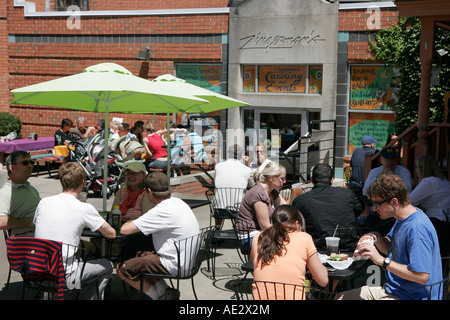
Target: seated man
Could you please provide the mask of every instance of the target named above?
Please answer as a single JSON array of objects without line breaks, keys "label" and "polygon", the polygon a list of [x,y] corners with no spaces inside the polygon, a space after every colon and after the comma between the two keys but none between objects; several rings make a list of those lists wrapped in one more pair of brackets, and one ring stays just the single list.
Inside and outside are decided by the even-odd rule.
[{"label": "seated man", "polygon": [[[391,171],[403,179],[409,194],[412,190],[412,177],[410,171],[398,164],[398,158],[396,150],[392,147],[389,147],[381,150],[380,155],[381,166],[378,167],[371,170],[364,184],[363,191],[364,196],[367,196],[367,190],[375,179],[383,172]],[[370,213],[365,219],[364,224],[369,227],[378,230],[382,235],[386,235],[394,223],[394,219],[386,219],[386,221],[381,221],[379,214],[370,207]]]},{"label": "seated man", "polygon": [[24,151],[13,151],[7,158],[5,164],[9,178],[4,183],[0,190],[0,229],[11,229],[11,235],[20,236],[33,236],[34,230],[33,218],[35,213],[36,208],[40,200],[39,192],[31,186],[28,180],[32,173],[34,160],[30,160],[30,155]]},{"label": "seated man", "polygon": [[[121,227],[120,232],[126,235],[133,234],[137,232],[141,232],[145,235],[153,234],[154,247],[156,252],[146,252],[139,254],[134,258],[125,261],[119,264],[117,268],[117,273],[126,283],[140,291],[140,278],[139,276],[141,272],[149,272],[159,274],[177,274],[177,252],[173,242],[180,240],[199,234],[199,226],[196,217],[188,205],[180,199],[171,196],[171,194],[166,174],[159,172],[154,172],[147,176],[145,183],[146,194],[151,202],[156,206],[135,220],[128,221]],[[179,292],[172,288],[168,287],[164,280],[149,278],[144,279],[143,291],[153,300],[163,299],[166,300],[179,298]],[[181,258],[185,254],[181,252]]]},{"label": "seated man", "polygon": [[412,192],[412,179],[410,171],[402,166],[398,164],[398,159],[396,150],[392,146],[381,150],[380,155],[381,166],[378,167],[371,170],[364,184],[363,190],[363,194],[367,196],[367,191],[371,184],[375,179],[383,170],[388,169],[403,179],[407,187],[408,193]]},{"label": "seated man", "polygon": [[[402,179],[393,173],[379,175],[367,190],[367,194],[372,200],[374,208],[383,220],[392,217],[397,221],[385,238],[377,232],[370,233],[374,240],[374,244],[364,243],[357,249],[362,256],[370,258],[374,264],[383,267],[386,271],[386,283],[383,287],[365,286],[342,293],[339,299],[353,300],[358,299],[370,300],[377,299],[425,300],[427,296],[423,285],[435,283],[442,280],[442,270],[439,244],[436,232],[430,220],[422,210],[416,208],[410,204],[407,187]],[[442,290],[432,290],[432,300],[440,298]]]},{"label": "seated man", "polygon": [[[42,199],[37,208],[34,220],[36,226],[35,237],[45,239],[52,240],[75,246],[79,245],[82,231],[86,226],[93,231],[99,231],[106,238],[112,239],[116,237],[116,232],[99,214],[92,204],[80,202],[77,198],[85,185],[86,177],[85,172],[81,165],[75,162],[70,162],[61,166],[59,170],[60,181],[63,189],[62,193]],[[93,277],[99,277],[98,284],[98,289],[101,297],[113,271],[113,266],[111,262],[105,259],[99,259],[86,261],[82,279],[76,279],[82,282]],[[96,282],[91,282],[88,287],[86,298],[91,299],[101,298],[96,296]],[[66,274],[66,278],[72,275]]]},{"label": "seated man", "polygon": [[306,232],[312,236],[316,247],[319,251],[326,251],[325,237],[332,236],[337,226],[341,229],[344,229],[349,232],[340,232],[335,235],[341,237],[339,246],[341,250],[346,251],[353,250],[357,242],[358,238],[355,231],[356,225],[356,217],[363,212],[364,206],[350,189],[338,187],[332,187],[333,177],[333,170],[329,165],[322,163],[314,166],[311,180],[314,186],[310,191],[303,194],[294,199],[292,205],[298,209],[302,214],[305,220],[306,228]]}]

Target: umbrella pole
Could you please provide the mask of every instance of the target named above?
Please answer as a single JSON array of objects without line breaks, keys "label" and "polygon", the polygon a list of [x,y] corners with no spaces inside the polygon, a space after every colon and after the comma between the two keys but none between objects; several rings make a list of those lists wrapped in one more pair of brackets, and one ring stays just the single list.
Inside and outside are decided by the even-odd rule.
[{"label": "umbrella pole", "polygon": [[170,121],[169,114],[168,112],[166,117],[167,119],[167,123],[166,125],[167,131],[166,135],[167,139],[167,176],[169,188],[170,188],[171,168],[170,164],[171,160],[170,155],[171,157],[170,142]]},{"label": "umbrella pole", "polygon": [[105,101],[105,124],[104,139],[105,143],[104,150],[104,162],[103,183],[103,211],[106,211],[107,201],[108,187],[108,183],[107,179],[108,175],[108,163],[109,135],[109,97],[110,93],[108,91],[108,96],[106,100]]}]

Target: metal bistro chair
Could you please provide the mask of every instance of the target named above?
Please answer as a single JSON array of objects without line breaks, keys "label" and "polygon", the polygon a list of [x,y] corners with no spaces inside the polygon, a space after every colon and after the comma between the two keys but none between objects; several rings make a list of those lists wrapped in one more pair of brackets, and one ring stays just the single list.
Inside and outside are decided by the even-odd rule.
[{"label": "metal bistro chair", "polygon": [[443,280],[440,281],[432,284],[427,285],[423,286],[427,296],[427,300],[431,300],[432,298],[433,293],[437,291],[442,291],[442,300],[450,300],[450,284],[449,286],[450,273],[449,266],[450,258],[449,256],[447,257],[443,257],[441,258],[442,264],[442,272]]},{"label": "metal bistro chair", "polygon": [[286,283],[265,281],[255,281],[251,279],[243,279],[235,282],[234,284],[236,299],[239,300],[332,300],[335,295],[313,282],[303,285],[299,285]]},{"label": "metal bistro chair", "polygon": [[[235,221],[239,211],[240,204],[245,194],[246,189],[238,188],[216,188],[212,190],[207,190],[205,194],[210,203],[210,225],[213,226],[213,219],[216,226],[216,231],[214,232],[212,246],[212,257],[211,261],[212,267],[212,278],[215,279],[215,260],[218,244],[223,241],[232,241],[237,242],[238,239],[235,230]],[[224,230],[222,228],[226,220],[230,221],[233,228]],[[208,271],[210,270],[209,259],[208,260]]]},{"label": "metal bistro chair", "polygon": [[[8,271],[8,275],[6,284],[5,285],[4,293],[5,295],[8,289],[11,277],[11,270],[12,272],[11,266]],[[11,229],[3,229],[4,236],[5,242],[6,243],[8,238],[9,238]]]},{"label": "metal bistro chair", "polygon": [[145,272],[140,274],[140,288],[141,298],[144,299],[145,295],[143,288],[145,278],[157,278],[170,279],[171,285],[173,286],[172,280],[176,278],[176,289],[179,290],[179,281],[183,279],[191,279],[192,289],[196,300],[198,300],[194,284],[194,277],[198,272],[203,261],[208,254],[211,244],[213,234],[215,230],[215,227],[206,227],[201,229],[199,234],[174,242],[177,254],[177,269],[178,271],[176,275],[156,274]]},{"label": "metal bistro chair", "polygon": [[62,301],[67,293],[75,293],[76,298],[79,298],[81,287],[95,281],[97,290],[97,297],[99,297],[97,277],[93,277],[77,285],[75,279],[81,279],[86,262],[89,258],[90,250],[67,244],[50,240],[28,237],[10,237],[7,241],[7,255],[12,269],[22,274],[23,281],[22,296],[24,300],[26,290],[36,291],[44,298],[44,293],[48,293],[48,299],[51,300],[57,299]]}]

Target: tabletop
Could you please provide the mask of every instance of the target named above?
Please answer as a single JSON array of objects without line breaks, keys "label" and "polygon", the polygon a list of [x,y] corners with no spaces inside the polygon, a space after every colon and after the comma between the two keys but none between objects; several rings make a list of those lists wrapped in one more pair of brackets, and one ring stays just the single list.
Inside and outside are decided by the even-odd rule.
[{"label": "tabletop", "polygon": [[20,150],[21,151],[27,151],[25,152],[44,150],[52,149],[54,146],[54,137],[40,137],[36,140],[28,139],[17,139],[9,141],[0,142],[0,152],[9,153]]}]

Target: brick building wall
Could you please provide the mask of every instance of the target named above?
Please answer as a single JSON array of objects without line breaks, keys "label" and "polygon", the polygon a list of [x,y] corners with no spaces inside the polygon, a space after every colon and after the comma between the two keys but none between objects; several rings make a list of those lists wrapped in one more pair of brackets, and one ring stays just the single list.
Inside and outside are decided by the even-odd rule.
[{"label": "brick building wall", "polygon": [[[0,53],[0,67],[3,84],[0,90],[0,111],[18,115],[23,123],[22,136],[34,132],[41,136],[51,136],[59,126],[62,118],[68,117],[75,121],[80,116],[84,116],[88,121],[88,125],[92,125],[104,115],[57,108],[28,106],[8,106],[12,97],[9,90],[81,72],[85,68],[91,65],[104,62],[114,62],[123,66],[135,74],[150,80],[164,73],[174,74],[175,63],[220,63],[222,59],[222,35],[228,33],[228,14],[210,14],[119,16],[81,16],[79,23],[80,28],[68,28],[68,17],[24,17],[24,7],[14,7],[14,0],[7,0],[4,9],[6,19],[0,19]],[[126,10],[179,9],[181,4],[183,8],[203,8],[226,7],[228,1],[208,1],[147,1],[144,8],[141,1],[127,1]],[[133,115],[112,113],[109,118],[118,117],[131,124],[138,120],[155,122],[158,129],[165,127],[166,123],[165,115]],[[123,1],[96,1],[90,0],[90,10],[123,10]],[[138,51],[150,46],[150,62],[137,59]],[[45,0],[36,1],[36,12],[45,11]],[[54,7],[53,0],[50,8]]]},{"label": "brick building wall", "polygon": [[374,34],[377,30],[387,28],[397,23],[398,17],[398,12],[396,8],[381,8],[378,13],[365,9],[340,10],[339,15],[339,30],[338,51],[336,111],[336,167],[344,168],[347,148],[348,126],[349,114],[348,110],[349,98],[349,65],[360,63],[379,63],[379,61],[375,61],[373,55],[370,51],[369,41],[375,41]]}]

